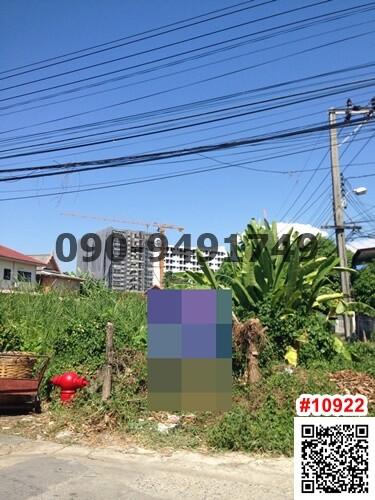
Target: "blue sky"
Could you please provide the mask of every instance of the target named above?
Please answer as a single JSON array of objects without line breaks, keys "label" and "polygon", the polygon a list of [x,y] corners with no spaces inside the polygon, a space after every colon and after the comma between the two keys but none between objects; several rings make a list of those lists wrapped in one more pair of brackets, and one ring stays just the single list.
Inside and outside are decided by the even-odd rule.
[{"label": "blue sky", "polygon": [[[216,160],[230,163],[251,161],[299,147],[312,150],[301,154],[249,164],[259,169],[278,170],[285,174],[257,172],[238,167],[186,177],[83,193],[14,201],[0,201],[0,218],[1,243],[26,253],[46,253],[53,250],[58,233],[71,232],[77,236],[107,226],[106,222],[61,216],[61,212],[71,211],[134,220],[159,221],[183,226],[195,238],[203,232],[213,232],[222,244],[224,237],[243,228],[251,217],[319,224],[330,222],[330,179],[326,170],[319,170],[310,181],[311,169],[329,167],[328,132],[295,143],[275,142],[256,148],[224,151],[189,158],[190,162],[157,163],[0,184],[0,198],[48,192],[47,188],[56,187],[58,191],[91,183],[118,182],[133,178],[188,169],[219,166]],[[22,105],[0,111],[1,151],[10,147],[7,138],[146,112],[250,89],[374,61],[375,34],[362,35],[375,27],[375,15],[372,11],[251,44],[172,68],[106,85],[90,91],[123,87],[86,97],[88,90],[65,96],[77,99],[51,105],[60,98],[54,98],[35,104],[49,104],[32,110],[33,104]],[[2,71],[106,42],[231,5],[235,1],[213,0],[187,2],[163,0],[129,2],[120,0],[51,2],[43,0],[37,2],[3,0],[0,5],[0,55]],[[4,98],[108,71],[212,43],[290,22],[366,3],[352,0],[334,0],[299,12],[277,17],[279,12],[316,2],[285,0],[272,2],[237,14],[100,54],[0,81],[0,89],[17,84],[23,85],[0,93]],[[103,145],[0,161],[0,168],[30,166],[129,155],[151,151],[174,149],[268,133],[294,126],[306,126],[326,120],[328,107],[344,105],[347,97],[364,105],[375,93],[372,87],[311,102],[190,129]],[[374,140],[369,139],[374,126],[370,124],[358,131],[355,142],[346,129],[341,135],[344,165],[354,158],[353,164],[345,172],[346,176],[374,173]],[[273,18],[146,55],[42,82],[25,85],[29,80],[145,50],[275,13]],[[353,186],[366,185],[368,192],[363,201],[367,210],[374,204],[375,177],[349,180]],[[321,44],[361,33],[361,37],[284,59],[285,55]],[[346,75],[347,81],[373,77],[373,68]],[[92,113],[93,109],[133,99],[137,101]],[[199,84],[194,82],[231,71],[235,74]],[[361,216],[349,205],[347,217],[356,220]],[[266,97],[280,97],[286,90],[275,90]],[[68,115],[88,111],[85,116],[63,119]],[[297,196],[298,201],[286,217],[282,217]],[[162,95],[139,99],[143,95],[164,91]],[[56,123],[36,126],[36,123],[58,119]],[[178,240],[178,234],[169,232],[171,242]],[[259,65],[251,70],[235,72],[240,68]],[[4,102],[19,103],[24,98],[16,98]],[[288,174],[292,170],[308,170],[302,173]],[[185,87],[175,91],[168,90],[178,86]]]}]

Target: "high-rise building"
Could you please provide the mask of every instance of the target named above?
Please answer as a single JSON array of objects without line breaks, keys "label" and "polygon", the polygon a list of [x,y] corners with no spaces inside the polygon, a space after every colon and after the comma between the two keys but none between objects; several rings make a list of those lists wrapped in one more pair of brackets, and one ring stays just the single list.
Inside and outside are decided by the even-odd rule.
[{"label": "high-rise building", "polygon": [[[149,234],[142,231],[122,230],[118,230],[111,228],[107,228],[95,233],[100,239],[101,250],[96,259],[86,261],[93,252],[84,252],[79,244],[77,258],[77,270],[88,273],[95,278],[104,281],[110,289],[120,291],[145,291],[153,286],[153,263],[150,259],[151,253],[148,248],[147,241]],[[89,245],[95,244],[94,239]]]},{"label": "high-rise building", "polygon": [[[172,246],[168,246],[165,257],[165,272],[184,272],[189,270],[199,272],[201,271],[197,258],[196,247],[191,247],[190,249],[182,247],[176,248]],[[217,271],[227,256],[228,255],[225,249],[225,247],[219,246],[216,252],[210,251],[212,252],[201,250],[201,251],[205,258],[210,257],[209,266],[213,271]]]},{"label": "high-rise building", "polygon": [[[150,234],[142,231],[124,230],[117,230],[111,227],[96,232],[97,238],[86,241],[88,247],[101,246],[85,253],[82,249],[81,240],[78,245],[77,260],[77,270],[89,274],[96,279],[103,280],[109,288],[119,291],[138,291],[143,292],[155,285],[160,286],[160,263],[156,257],[160,252],[153,253],[147,244]],[[196,247],[186,248],[169,245],[165,251],[164,262],[164,272],[170,272],[201,271],[197,260]],[[209,265],[213,271],[217,271],[227,256],[224,246],[218,248],[217,252],[201,251],[205,257],[210,257]]]}]

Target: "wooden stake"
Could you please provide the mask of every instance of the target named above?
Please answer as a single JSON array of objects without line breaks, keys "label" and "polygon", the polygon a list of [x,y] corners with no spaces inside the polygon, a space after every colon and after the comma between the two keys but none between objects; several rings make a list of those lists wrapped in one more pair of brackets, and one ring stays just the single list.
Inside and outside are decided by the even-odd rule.
[{"label": "wooden stake", "polygon": [[108,322],[106,328],[106,364],[104,370],[103,384],[102,393],[102,400],[105,401],[109,398],[111,393],[112,379],[113,354],[113,324],[110,322]]}]

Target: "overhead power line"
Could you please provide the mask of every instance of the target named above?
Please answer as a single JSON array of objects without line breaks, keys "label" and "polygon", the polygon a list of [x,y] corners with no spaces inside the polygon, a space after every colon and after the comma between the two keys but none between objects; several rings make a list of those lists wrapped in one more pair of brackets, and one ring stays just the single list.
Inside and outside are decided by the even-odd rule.
[{"label": "overhead power line", "polygon": [[[12,197],[0,199],[0,201],[8,201],[35,198],[41,198],[59,195],[73,194],[81,192],[91,191],[121,187],[128,185],[145,183],[191,175],[237,167],[261,173],[281,173],[285,174],[290,173],[280,171],[244,166],[253,163],[290,156],[290,154],[280,154],[272,156],[266,157],[262,159],[258,159],[236,163],[233,164],[226,162],[223,166],[215,168],[210,168],[196,169],[152,176],[148,177],[136,178],[114,183],[108,182],[83,185],[79,186],[79,189],[71,190],[72,186],[71,186],[69,191],[67,190],[42,194],[23,196]],[[121,164],[117,165],[110,165],[110,167],[117,166],[124,166]],[[298,173],[298,170],[293,171]],[[67,172],[61,172],[65,174]]]},{"label": "overhead power line", "polygon": [[[210,108],[223,102],[229,102],[233,103],[234,100],[240,100],[252,94],[261,93],[267,95],[264,91],[290,87],[289,92],[294,92],[300,89],[306,88],[307,84],[296,86],[294,84],[301,83],[310,82],[310,86],[316,86],[320,82],[313,82],[318,79],[324,79],[330,76],[335,76],[335,80],[326,80],[325,84],[333,82],[337,85],[343,85],[340,81],[343,78],[347,79],[349,73],[363,69],[368,69],[375,66],[375,63],[370,62],[362,65],[352,66],[288,81],[280,82],[274,84],[223,95],[163,108],[159,108],[144,112],[100,121],[90,122],[78,125],[53,129],[47,131],[4,138],[0,140],[0,143],[33,140],[39,137],[51,136],[56,134],[75,133],[81,130],[104,128],[111,125],[123,123],[131,123],[135,121],[141,121],[147,118],[174,114],[178,112],[189,112],[187,111],[203,108]],[[8,131],[0,132],[0,136],[13,131],[29,127],[25,126],[14,129]],[[346,76],[338,78],[341,73]],[[44,123],[43,122],[35,125],[36,126]]]},{"label": "overhead power line", "polygon": [[[87,171],[93,171],[105,168],[112,168],[115,166],[144,163],[164,159],[186,156],[225,149],[229,149],[247,145],[259,144],[264,142],[292,137],[296,137],[331,129],[330,125],[325,124],[310,127],[284,131],[280,131],[271,135],[264,135],[240,139],[233,141],[215,144],[199,146],[177,150],[172,150],[155,153],[150,153],[106,159],[86,161],[82,162],[66,163],[58,166],[52,165],[37,167],[29,167],[34,169],[45,170],[49,169],[54,170],[58,169],[59,171],[20,176],[11,176],[0,178],[0,182],[28,179],[39,177],[44,177],[69,173]],[[353,119],[349,124],[343,123],[336,126],[338,128],[354,126],[356,124],[364,121],[363,117],[358,119]]]},{"label": "overhead power line", "polygon": [[[302,207],[299,212],[295,214],[294,219],[298,216],[300,217],[304,214],[316,204],[323,195],[326,196],[330,189],[330,186],[324,189],[323,193],[318,193],[319,189],[323,186],[324,182],[328,180],[330,174],[326,174],[315,189],[306,200],[302,200]],[[319,168],[323,163],[327,157],[329,152],[329,148],[322,159],[317,166],[316,170],[308,180],[303,187],[301,191],[287,211],[288,214],[298,201],[300,201],[302,196],[306,190],[311,184],[312,180],[316,174]],[[362,126],[369,118],[367,117],[365,121],[361,123],[352,131],[348,137],[346,137],[340,145],[344,145],[348,140],[350,140],[345,149],[343,155],[347,152],[348,148],[352,142],[352,137],[358,134]],[[358,155],[351,160],[345,168],[346,168],[355,161],[355,160]],[[368,143],[367,141],[359,153],[365,148]],[[315,195],[317,194],[314,201],[311,202]]]},{"label": "overhead power line", "polygon": [[[2,98],[0,102],[4,102],[45,92],[73,85],[98,79],[99,78],[124,72],[125,71],[164,61],[178,56],[191,54],[198,51],[245,39],[257,35],[271,32],[274,37],[277,29],[288,28],[299,25],[308,26],[310,21],[314,21],[320,23],[325,19],[330,21],[347,17],[355,12],[371,10],[375,9],[375,2],[365,4],[347,9],[342,9],[300,20],[273,27],[260,30],[256,32],[235,37],[228,40],[224,40],[200,47],[145,62],[99,74],[90,76],[69,82],[66,82],[42,89],[38,89],[13,96]],[[326,2],[328,0],[321,0],[320,2],[297,8],[300,10]],[[36,83],[51,78],[51,76],[26,83]],[[249,21],[243,24],[250,24],[258,21],[260,19]],[[73,88],[64,92],[68,93],[78,91]],[[14,86],[1,89],[3,91],[15,88]],[[24,102],[11,105],[13,107],[30,101],[22,101]],[[65,72],[55,76],[63,76],[69,73]],[[270,19],[278,15],[266,16]],[[230,26],[219,31],[231,29]],[[135,53],[134,56],[138,56],[142,53]],[[97,83],[101,85],[107,81]],[[4,105],[1,109],[7,109]],[[16,86],[22,86],[25,84],[20,84]],[[129,58],[129,55],[122,58]],[[164,48],[167,46],[162,46],[159,48]],[[147,50],[156,50],[157,48]],[[95,65],[100,65],[100,62]],[[89,70],[89,67],[84,68]],[[96,66],[92,65],[90,68]],[[73,72],[77,70],[70,70]]]},{"label": "overhead power line", "polygon": [[[247,9],[250,7],[244,7],[229,13],[226,13],[183,26],[179,26],[180,24],[198,19],[205,16],[222,12],[232,8],[253,3],[256,0],[249,0],[244,2],[238,3],[224,8],[218,9],[196,16],[188,18],[164,25],[131,35],[113,40],[60,55],[41,60],[25,65],[13,68],[0,72],[0,75],[20,70],[48,62],[55,61],[53,63],[35,68],[8,76],[0,79],[1,80],[24,74],[60,64],[63,64],[83,57],[87,57],[93,55],[122,46],[128,45],[160,36],[182,29],[190,27],[216,19],[237,13]],[[141,37],[160,30],[176,26],[177,28],[165,31],[141,38],[133,39],[136,37]],[[61,61],[56,60],[76,54],[82,55]],[[94,52],[82,54],[90,50],[102,48],[107,47],[102,50],[94,50]],[[131,41],[115,46],[112,45],[127,40]],[[259,4],[256,6],[261,6],[264,4]],[[273,0],[275,3],[277,0]],[[268,1],[264,3],[270,3]]]},{"label": "overhead power line", "polygon": [[[215,110],[177,117],[144,124],[101,132],[97,132],[79,136],[73,138],[74,140],[83,139],[109,134],[113,134],[127,130],[134,130],[152,126],[172,123],[178,121],[201,117],[238,109],[243,109],[250,106],[253,107],[258,105],[281,101],[291,98],[305,96],[328,90],[335,89],[334,95],[335,94],[339,93],[338,89],[342,89],[346,92],[349,87],[353,88],[353,86],[365,84],[370,86],[375,82],[375,78],[370,78],[352,82],[337,84],[308,91],[293,93],[282,96],[276,97],[239,105],[232,105],[224,108],[220,108]],[[61,142],[65,142],[70,139],[64,139],[47,142],[34,144],[32,145],[36,147],[54,144]],[[30,146],[20,146],[17,148],[12,148],[1,151],[0,154],[7,152],[25,148]],[[278,104],[277,107],[281,107],[283,105]],[[232,116],[224,117],[230,119]],[[302,102],[306,102],[306,97]]]},{"label": "overhead power line", "polygon": [[[3,113],[0,116],[6,116],[18,113],[23,113],[29,111],[89,97],[116,90],[134,86],[170,77],[215,65],[268,50],[296,43],[301,43],[309,39],[343,30],[347,31],[356,27],[362,27],[367,24],[371,24],[375,21],[367,21],[359,23],[352,23],[348,26],[344,26],[335,29],[282,43],[272,46],[262,47],[256,50],[222,59],[215,61],[193,66],[177,71],[171,72],[115,87],[106,88],[93,92],[87,92],[80,96],[75,96],[16,110]],[[98,86],[113,81],[117,81],[134,77],[135,76],[156,71],[160,69],[183,63],[192,59],[197,58],[205,57],[218,51],[229,50],[250,42],[246,41],[237,44],[194,56],[181,59],[168,63],[144,69],[97,83],[93,83],[45,96],[33,98],[23,102],[3,107],[5,109],[22,106],[24,104],[41,101],[47,101],[54,97]],[[190,87],[196,85],[201,84],[216,78],[220,78],[230,76],[233,72],[229,72],[209,78],[174,87],[142,96],[137,98],[118,102],[108,105],[95,108],[82,112],[60,117],[36,124],[52,123],[74,117],[80,116],[102,110],[109,109],[126,104]],[[284,58],[278,58],[266,61],[259,64],[238,69],[236,72],[240,72],[245,71],[276,62],[280,62]],[[341,43],[350,40],[346,39],[336,40],[330,43],[308,49],[304,53],[321,48],[327,47],[336,43]],[[254,43],[260,40],[278,36],[281,32],[275,34],[271,34],[265,37],[261,37],[250,41]],[[373,32],[363,32],[363,30],[353,38],[367,36]],[[300,52],[295,52],[287,55],[284,59],[300,54]],[[19,130],[33,126],[29,125],[20,127],[12,130]]]},{"label": "overhead power line", "polygon": [[[52,75],[50,75],[33,80],[13,85],[0,89],[4,91],[29,85],[72,74],[89,69],[95,68],[116,62],[151,53],[179,45],[224,32],[252,24],[272,18],[274,15],[270,15],[229,26],[201,34],[190,37],[147,49],[108,60],[99,62],[89,65],[76,68]],[[301,7],[283,12],[275,15],[278,16],[305,9],[311,6],[309,5],[304,7]],[[273,3],[273,0],[268,0],[268,1],[252,6],[245,8],[248,9],[265,5],[269,3]],[[313,6],[328,2],[326,0],[322,0],[317,3],[311,5]]]},{"label": "overhead power line", "polygon": [[[322,197],[327,195],[332,187],[329,186],[323,190],[325,191],[319,193],[318,191],[329,177],[329,174],[326,174],[321,181],[314,191],[313,191],[308,199],[304,201],[303,210],[298,213],[300,217],[320,201]],[[364,143],[351,159],[345,166],[341,172],[345,172],[353,163],[368,145],[374,136],[372,133],[364,142]],[[347,145],[343,153],[344,154],[346,153],[352,142],[352,138],[351,141]],[[359,124],[364,124],[368,122],[368,118],[366,118]],[[358,133],[360,129],[359,129],[354,133]],[[314,198],[314,195],[318,195]]]},{"label": "overhead power line", "polygon": [[[115,140],[120,141],[133,138],[142,137],[184,129],[217,122],[234,118],[234,117],[245,116],[260,112],[260,110],[251,110],[227,116],[216,117],[196,122],[192,124],[185,124],[172,126],[162,129],[148,131],[124,136],[108,138],[84,143],[64,145],[57,147],[53,147],[41,150],[30,151],[11,154],[1,156],[0,159],[6,159],[29,156],[37,154],[43,154],[62,150],[73,149],[112,142]],[[301,97],[295,101],[284,103],[277,102],[282,98],[275,98],[260,102],[276,102],[278,103],[261,110],[266,111],[304,102],[331,95],[339,94],[354,89],[364,88],[373,83],[375,79],[368,79],[362,82],[355,82],[355,85],[351,87],[344,83],[341,90],[337,90],[340,86],[334,86],[333,92],[327,92],[318,96],[314,95],[309,97],[304,93],[297,93]],[[191,115],[191,117],[197,117],[210,114],[210,113]],[[141,126],[127,128],[126,130],[137,129]],[[150,125],[160,124],[164,122],[157,122]],[[14,149],[10,149],[0,152],[3,153]],[[332,89],[332,87],[328,87],[324,90]],[[240,108],[250,105],[241,105]],[[169,123],[175,120],[168,120]],[[314,91],[310,93],[315,93],[318,91]],[[142,128],[146,127],[143,124]]]},{"label": "overhead power line", "polygon": [[[96,125],[103,125],[113,123],[120,120],[129,120],[146,118],[169,112],[178,111],[186,111],[191,107],[213,104],[219,101],[240,97],[264,91],[269,91],[278,89],[297,84],[337,75],[342,73],[345,74],[364,69],[369,69],[375,66],[375,61],[366,62],[368,63],[341,68],[327,72],[320,73],[301,78],[283,81],[239,92],[198,101],[191,102],[166,108],[160,108],[145,112],[133,115],[128,115],[123,118],[117,118],[75,126],[52,130],[50,133],[68,131],[78,129],[85,126]],[[0,135],[28,128],[46,125],[67,119],[80,117],[91,112],[108,109],[131,101],[123,101],[123,102],[94,109],[95,110],[70,115],[11,129],[6,131],[0,132]],[[34,134],[29,134],[29,137],[34,137],[45,134],[45,132],[41,132]],[[11,137],[4,140],[17,139]]]}]

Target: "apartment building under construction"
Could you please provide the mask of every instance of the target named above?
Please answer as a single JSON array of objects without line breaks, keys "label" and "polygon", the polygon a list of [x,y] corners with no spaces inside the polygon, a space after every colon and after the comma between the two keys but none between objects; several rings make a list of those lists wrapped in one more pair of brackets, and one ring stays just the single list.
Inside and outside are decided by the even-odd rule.
[{"label": "apartment building under construction", "polygon": [[87,261],[87,259],[92,253],[84,252],[79,244],[79,249],[77,257],[77,271],[86,272],[96,279],[103,280],[109,288],[119,291],[144,291],[153,286],[154,263],[150,260],[150,252],[147,246],[147,240],[150,235],[145,231],[118,230],[111,228],[106,228],[96,233],[101,243],[101,248],[100,255],[96,259]]},{"label": "apartment building under construction", "polygon": [[[142,231],[124,230],[118,230],[111,227],[95,232],[100,242],[100,255],[95,259],[89,259],[93,252],[83,252],[80,241],[78,245],[77,264],[77,271],[85,272],[97,279],[104,281],[109,288],[119,291],[145,291],[155,285],[160,286],[160,263],[156,257],[160,252],[152,253],[147,244],[150,233]],[[177,248],[169,244],[165,251],[164,262],[164,272],[184,272],[189,270],[199,272],[200,268],[196,253],[196,247],[186,248],[182,247]],[[216,252],[202,251],[203,255],[209,259],[209,265],[213,271],[217,271],[228,255],[224,247],[219,246]],[[94,241],[90,241],[89,245],[93,246]]]}]

